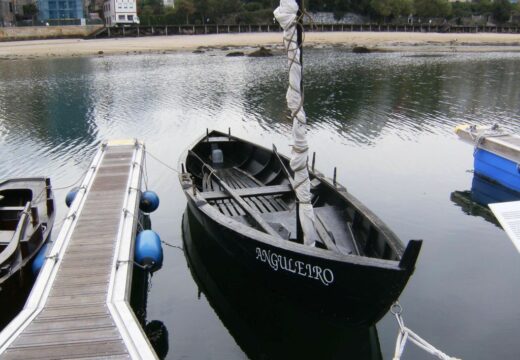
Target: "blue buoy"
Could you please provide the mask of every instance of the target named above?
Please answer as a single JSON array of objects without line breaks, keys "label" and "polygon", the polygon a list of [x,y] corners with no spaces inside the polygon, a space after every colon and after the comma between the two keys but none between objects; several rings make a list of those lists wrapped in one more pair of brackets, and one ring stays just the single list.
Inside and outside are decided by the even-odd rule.
[{"label": "blue buoy", "polygon": [[151,191],[146,191],[141,194],[140,204],[140,208],[143,212],[148,213],[150,213],[156,210],[159,206],[159,198],[157,194],[155,192]]},{"label": "blue buoy", "polygon": [[161,268],[163,260],[163,252],[160,238],[158,234],[151,230],[143,230],[138,234],[136,238],[135,251],[135,260],[138,264],[142,266],[147,266],[151,268],[151,272],[155,272]]},{"label": "blue buoy", "polygon": [[48,245],[47,243],[42,246],[40,250],[36,256],[32,264],[32,272],[34,276],[38,275],[38,274],[43,266],[44,262],[45,262],[47,246]]},{"label": "blue buoy", "polygon": [[65,201],[68,208],[69,207],[70,207],[74,200],[78,192],[79,188],[75,187],[76,188],[73,188],[67,193]]}]

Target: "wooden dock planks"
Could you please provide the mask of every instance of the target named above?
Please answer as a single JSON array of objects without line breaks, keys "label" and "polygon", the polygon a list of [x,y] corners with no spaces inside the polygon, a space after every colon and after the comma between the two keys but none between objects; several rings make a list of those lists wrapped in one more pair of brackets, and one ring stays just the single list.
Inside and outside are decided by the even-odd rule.
[{"label": "wooden dock planks", "polygon": [[[135,165],[133,161],[136,144],[129,145],[105,146],[104,153],[75,225],[43,308],[11,343],[0,356],[5,359],[104,358],[123,359],[132,358],[108,306],[109,290],[119,237],[120,225],[133,169]],[[138,177],[142,176],[140,167]]]}]

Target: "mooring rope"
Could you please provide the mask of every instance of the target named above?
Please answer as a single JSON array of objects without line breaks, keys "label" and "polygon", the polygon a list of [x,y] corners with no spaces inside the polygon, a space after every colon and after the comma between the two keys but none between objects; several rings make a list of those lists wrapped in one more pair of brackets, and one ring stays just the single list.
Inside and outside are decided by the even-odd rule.
[{"label": "mooring rope", "polygon": [[149,155],[158,162],[170,170],[178,174],[179,172],[178,170],[170,166],[165,162],[161,160],[161,159],[154,155],[148,150],[146,150],[146,154]]},{"label": "mooring rope", "polygon": [[[127,214],[131,215],[133,219],[137,222],[141,229],[145,230],[145,227],[140,220],[138,215],[134,213],[127,209],[123,209],[123,213],[126,215]],[[178,249],[184,252],[184,248],[180,246],[172,244],[161,239],[160,238],[161,243],[169,247]]]},{"label": "mooring rope", "polygon": [[402,306],[396,301],[392,306],[391,311],[394,315],[398,323],[399,327],[399,333],[397,338],[395,350],[393,360],[400,360],[403,354],[408,340],[409,340],[417,346],[422,349],[434,356],[442,360],[461,360],[455,357],[451,357],[436,348],[418,335],[410,329],[404,325],[404,321],[401,315],[403,311]]},{"label": "mooring rope", "polygon": [[499,137],[509,135],[501,130],[498,124],[495,124],[489,127],[478,129],[476,125],[469,126],[468,132],[470,136],[474,142],[474,155],[487,137]]}]

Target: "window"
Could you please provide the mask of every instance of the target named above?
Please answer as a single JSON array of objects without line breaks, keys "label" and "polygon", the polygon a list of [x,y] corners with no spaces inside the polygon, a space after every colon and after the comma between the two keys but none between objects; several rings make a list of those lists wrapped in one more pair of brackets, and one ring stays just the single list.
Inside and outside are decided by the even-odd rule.
[{"label": "window", "polygon": [[70,1],[69,0],[68,5],[70,9],[74,9],[76,6],[75,7],[75,3],[74,1]]},{"label": "window", "polygon": [[56,9],[56,2],[54,1],[49,1],[49,9]]},{"label": "window", "polygon": [[13,3],[11,2],[9,2],[9,10],[12,14],[13,10]]},{"label": "window", "polygon": [[128,15],[127,17],[129,21],[133,21],[133,15]]},{"label": "window", "polygon": [[60,10],[66,8],[66,1],[59,1],[59,8]]},{"label": "window", "polygon": [[119,20],[123,20],[124,22],[125,18],[125,15],[119,15],[118,18]]}]

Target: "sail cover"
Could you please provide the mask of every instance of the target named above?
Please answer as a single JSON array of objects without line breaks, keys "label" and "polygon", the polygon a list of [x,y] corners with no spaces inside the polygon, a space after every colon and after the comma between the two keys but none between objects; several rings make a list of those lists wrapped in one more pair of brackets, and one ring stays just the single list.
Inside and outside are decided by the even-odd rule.
[{"label": "sail cover", "polygon": [[300,204],[299,209],[299,217],[304,235],[304,243],[311,246],[318,239],[314,225],[315,219],[311,199],[309,174],[307,166],[308,158],[308,144],[306,134],[306,116],[303,107],[303,96],[301,87],[302,75],[302,65],[300,61],[300,50],[297,40],[298,13],[299,7],[295,0],[281,0],[280,5],[274,12],[274,16],[280,24],[284,31],[284,44],[287,51],[289,62],[289,87],[286,95],[287,103],[292,115],[293,123],[292,131],[293,141],[290,165],[294,173],[294,177],[293,186]]}]

